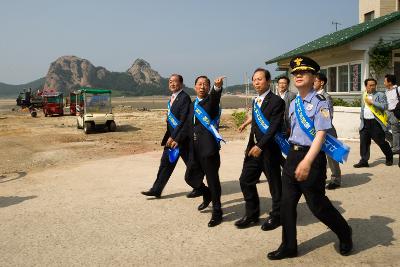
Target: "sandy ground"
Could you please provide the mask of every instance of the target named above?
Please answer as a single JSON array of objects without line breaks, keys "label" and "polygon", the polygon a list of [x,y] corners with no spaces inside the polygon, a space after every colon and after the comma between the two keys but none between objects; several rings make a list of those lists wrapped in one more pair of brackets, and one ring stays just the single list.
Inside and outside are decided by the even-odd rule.
[{"label": "sandy ground", "polygon": [[[298,237],[300,257],[278,262],[269,262],[266,258],[266,253],[277,248],[280,242],[281,228],[270,232],[262,232],[258,226],[242,230],[235,229],[233,222],[242,216],[244,205],[238,179],[241,169],[246,134],[237,134],[227,114],[222,132],[229,142],[221,150],[222,165],[220,171],[223,195],[224,223],[210,230],[207,226],[211,211],[198,212],[196,208],[201,199],[186,199],[185,194],[190,190],[183,180],[184,166],[180,161],[161,199],[146,198],[139,192],[150,187],[157,171],[161,152],[159,145],[164,111],[139,112],[120,109],[117,113],[117,124],[123,129],[114,133],[102,133],[85,136],[82,131],[75,128],[74,117],[33,118],[22,112],[10,112],[0,108],[0,158],[1,162],[0,187],[0,266],[240,266],[339,266],[396,266],[400,264],[399,224],[400,214],[399,210],[400,200],[398,190],[400,183],[396,157],[394,166],[385,167],[383,156],[376,145],[372,146],[370,168],[356,169],[351,167],[358,159],[358,142],[349,142],[351,153],[348,162],[342,167],[343,188],[327,193],[333,203],[353,227],[355,247],[353,255],[344,258],[337,253],[337,240],[331,231],[313,217],[302,198],[298,207]],[[258,186],[261,199],[264,220],[272,202],[264,176]],[[154,126],[149,130],[150,118],[160,121],[161,126]]]},{"label": "sandy ground", "polygon": [[[161,108],[166,102],[165,98],[118,98],[113,101],[117,132],[100,131],[94,134],[86,135],[76,127],[76,120],[75,116],[45,117],[39,109],[37,118],[32,118],[27,110],[21,110],[15,106],[15,100],[0,100],[0,175],[21,172],[30,172],[61,165],[67,168],[80,162],[88,160],[135,154],[151,151],[159,150],[161,140],[165,132],[165,124],[166,110],[160,109],[151,109],[152,107]],[[222,119],[221,132],[227,140],[236,139],[242,139],[246,138],[246,133],[239,134],[230,115],[233,110],[225,110]],[[145,106],[146,110],[140,111]]]}]

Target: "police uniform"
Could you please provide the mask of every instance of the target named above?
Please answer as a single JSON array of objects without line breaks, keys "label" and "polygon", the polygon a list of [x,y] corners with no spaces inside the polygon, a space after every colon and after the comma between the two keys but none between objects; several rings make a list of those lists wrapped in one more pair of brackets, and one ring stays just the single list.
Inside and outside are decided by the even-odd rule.
[{"label": "police uniform", "polygon": [[[291,125],[291,133],[289,139],[291,147],[282,175],[282,189],[281,218],[283,234],[282,237],[282,243],[278,250],[268,254],[269,259],[274,260],[297,256],[296,223],[297,213],[296,208],[301,195],[304,194],[307,205],[315,216],[332,230],[339,237],[341,252],[343,246],[345,254],[349,253],[352,247],[351,234],[351,229],[345,220],[325,195],[326,167],[327,163],[325,153],[322,151],[318,153],[311,166],[307,179],[303,181],[297,181],[295,177],[295,171],[300,162],[304,159],[312,143],[312,141],[302,129],[296,117],[295,104],[294,100],[289,107],[289,117]],[[326,131],[332,127],[328,101],[324,96],[317,94],[315,90],[311,89],[305,98],[302,99],[306,114],[314,124],[315,131]],[[300,56],[291,60],[292,73],[296,71],[308,71],[315,73],[319,71],[319,67],[317,63],[311,59]]]}]

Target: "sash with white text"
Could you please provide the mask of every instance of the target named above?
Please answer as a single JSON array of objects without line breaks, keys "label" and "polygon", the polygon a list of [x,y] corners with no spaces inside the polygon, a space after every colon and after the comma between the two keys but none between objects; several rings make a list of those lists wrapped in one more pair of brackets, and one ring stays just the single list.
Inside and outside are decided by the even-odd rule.
[{"label": "sash with white text", "polygon": [[[349,147],[331,135],[327,133],[326,136],[325,141],[321,149],[330,157],[336,161],[342,163],[347,160],[350,149]],[[315,130],[313,121],[306,115],[306,113],[303,102],[299,94],[295,99],[295,111],[297,120],[302,130],[306,133],[310,140],[314,140],[316,132]]]},{"label": "sash with white text", "polygon": [[216,140],[218,144],[222,141],[225,143],[225,142],[222,137],[217,130],[219,121],[219,115],[216,119],[212,120],[211,119],[207,112],[199,105],[199,101],[196,97],[196,100],[194,104],[194,115],[208,131],[213,135]]},{"label": "sash with white text", "polygon": [[[268,120],[267,120],[262,112],[260,107],[253,101],[253,117],[255,120],[261,132],[264,134],[268,131],[270,124]],[[287,157],[290,147],[290,145],[288,141],[284,137],[281,132],[277,132],[274,137],[275,141],[279,146],[281,150],[282,154],[286,155]]]}]

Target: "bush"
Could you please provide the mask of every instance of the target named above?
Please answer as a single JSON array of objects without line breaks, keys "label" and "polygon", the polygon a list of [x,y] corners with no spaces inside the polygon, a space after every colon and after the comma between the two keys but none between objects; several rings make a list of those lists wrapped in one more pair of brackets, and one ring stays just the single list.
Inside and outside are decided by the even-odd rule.
[{"label": "bush", "polygon": [[236,126],[237,127],[238,127],[244,123],[246,119],[246,112],[244,111],[237,112],[235,111],[232,115],[234,122]]},{"label": "bush", "polygon": [[352,107],[361,107],[361,99],[359,98],[355,99],[354,99],[350,105]]},{"label": "bush", "polygon": [[359,98],[354,99],[351,103],[348,102],[340,98],[334,98],[333,101],[333,106],[337,106],[352,107],[361,107],[361,99]]},{"label": "bush", "polygon": [[342,106],[346,107],[349,106],[349,103],[340,98],[333,98],[333,106]]}]

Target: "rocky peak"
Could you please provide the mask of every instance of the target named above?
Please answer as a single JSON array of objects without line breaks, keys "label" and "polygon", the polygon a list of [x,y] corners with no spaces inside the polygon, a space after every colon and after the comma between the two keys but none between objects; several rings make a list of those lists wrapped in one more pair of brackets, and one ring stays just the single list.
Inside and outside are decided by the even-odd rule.
[{"label": "rocky peak", "polygon": [[144,60],[139,58],[140,59],[136,59],[132,65],[127,71],[132,77],[136,83],[140,84],[139,85],[143,84],[154,85],[159,85],[162,78],[161,77],[157,71],[153,70],[148,62]]},{"label": "rocky peak", "polygon": [[45,80],[44,90],[54,89],[57,91],[66,93],[77,88],[81,86],[86,86],[90,87],[98,83],[98,81],[103,79],[108,75],[109,71],[102,67],[96,67],[87,60],[74,56],[62,56],[52,63],[51,64]]}]

